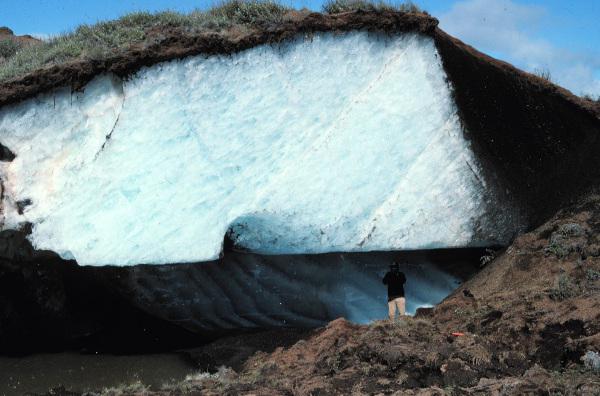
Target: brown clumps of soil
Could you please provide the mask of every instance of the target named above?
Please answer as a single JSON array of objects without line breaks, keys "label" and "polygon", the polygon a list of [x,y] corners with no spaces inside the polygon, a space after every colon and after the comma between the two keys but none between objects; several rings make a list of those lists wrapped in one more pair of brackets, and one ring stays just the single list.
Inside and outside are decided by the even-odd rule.
[{"label": "brown clumps of soil", "polygon": [[582,359],[586,352],[600,350],[600,196],[592,196],[571,209],[562,212],[534,231],[521,236],[478,274],[459,288],[432,311],[393,323],[381,321],[368,325],[354,325],[341,318],[313,332],[291,346],[281,347],[271,352],[257,352],[235,370],[221,368],[217,375],[193,378],[157,393],[162,394],[180,394],[181,389],[199,394],[311,395],[388,394],[403,395],[572,394],[591,395],[600,393],[600,373],[584,366]]}]

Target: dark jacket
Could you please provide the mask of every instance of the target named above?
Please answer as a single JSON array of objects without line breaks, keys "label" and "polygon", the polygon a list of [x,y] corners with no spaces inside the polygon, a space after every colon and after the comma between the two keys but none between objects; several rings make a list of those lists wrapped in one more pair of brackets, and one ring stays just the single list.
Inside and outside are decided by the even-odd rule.
[{"label": "dark jacket", "polygon": [[403,272],[397,271],[388,271],[385,275],[382,282],[388,286],[388,302],[396,298],[403,297],[405,296],[404,287],[405,282],[406,284],[406,278]]}]

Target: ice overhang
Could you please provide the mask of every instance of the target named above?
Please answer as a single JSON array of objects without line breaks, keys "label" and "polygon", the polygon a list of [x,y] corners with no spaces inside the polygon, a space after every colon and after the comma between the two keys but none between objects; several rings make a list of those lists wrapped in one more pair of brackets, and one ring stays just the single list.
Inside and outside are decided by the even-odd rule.
[{"label": "ice overhang", "polygon": [[463,247],[506,243],[516,229],[512,219],[497,223],[498,213],[514,213],[493,193],[466,138],[434,40],[416,33],[387,35],[353,32],[340,35],[325,33],[276,45],[264,45],[231,55],[189,57],[142,69],[125,82],[112,76],[98,76],[80,93],[61,90],[0,109],[0,141],[17,157],[0,165],[4,189],[4,228],[15,228],[28,221],[34,226],[30,238],[36,248],[52,250],[83,265],[197,262],[214,259],[219,255],[226,232],[237,245],[254,252],[277,254]]}]

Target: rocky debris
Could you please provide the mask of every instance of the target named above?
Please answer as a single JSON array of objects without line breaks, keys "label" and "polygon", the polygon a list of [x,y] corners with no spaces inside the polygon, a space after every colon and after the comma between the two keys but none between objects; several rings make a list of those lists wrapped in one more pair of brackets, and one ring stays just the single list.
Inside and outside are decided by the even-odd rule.
[{"label": "rocky debris", "polygon": [[[407,317],[397,322],[379,321],[369,325],[356,325],[341,319],[331,322],[327,327],[311,332],[293,344],[270,352],[257,351],[235,370],[221,376],[218,372],[175,384],[156,394],[182,394],[182,390],[204,394],[308,395],[313,394],[473,395],[570,394],[592,395],[600,392],[599,358],[600,338],[600,257],[585,253],[595,244],[600,233],[600,196],[591,196],[571,209],[563,211],[533,232],[521,236],[504,252],[434,309],[420,312],[417,317]],[[563,255],[548,254],[547,247],[553,243],[566,247]],[[554,290],[561,287],[575,288],[576,292],[559,291],[560,298],[553,297]],[[568,277],[570,284],[560,286],[560,277]]]}]

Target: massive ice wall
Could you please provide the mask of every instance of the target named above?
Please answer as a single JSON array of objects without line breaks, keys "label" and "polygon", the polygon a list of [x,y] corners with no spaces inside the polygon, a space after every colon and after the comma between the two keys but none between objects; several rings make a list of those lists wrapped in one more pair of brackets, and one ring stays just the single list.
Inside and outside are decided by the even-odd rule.
[{"label": "massive ice wall", "polygon": [[0,110],[0,141],[17,155],[13,161],[0,164],[4,189],[3,212],[5,229],[29,222],[34,225],[30,239],[37,249],[47,249],[89,265],[193,262],[217,258],[228,230],[237,245],[260,253],[301,253],[454,247],[506,242],[513,230],[490,223],[490,210],[502,211],[502,202],[495,202],[462,131],[442,66],[432,39],[417,35],[385,36],[356,32],[343,35],[324,34],[275,46],[266,45],[228,56],[196,57],[160,64],[142,70],[125,82],[103,75],[91,82],[81,94],[62,90]]}]

